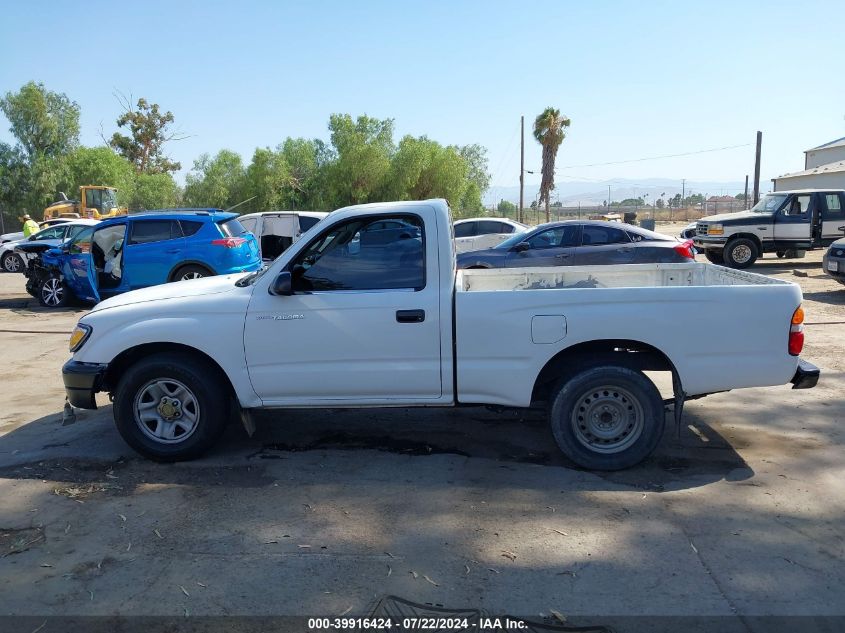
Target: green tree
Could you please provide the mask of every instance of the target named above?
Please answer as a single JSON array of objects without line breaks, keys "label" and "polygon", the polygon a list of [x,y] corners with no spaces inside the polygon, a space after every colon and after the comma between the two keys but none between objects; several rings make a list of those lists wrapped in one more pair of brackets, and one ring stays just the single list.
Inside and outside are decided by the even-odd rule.
[{"label": "green tree", "polygon": [[170,160],[163,152],[163,146],[170,141],[186,138],[171,128],[175,118],[171,111],[162,113],[158,104],[151,104],[144,98],[139,98],[135,107],[129,98],[119,97],[125,111],[117,120],[118,128],[128,128],[129,136],[115,132],[109,142],[110,146],[132,163],[137,173],[168,173],[180,170],[182,164]]},{"label": "green tree", "polygon": [[383,199],[415,200],[434,198],[446,198],[453,208],[457,208],[462,200],[467,186],[467,164],[455,146],[445,147],[425,136],[417,138],[406,135],[400,142],[398,150],[392,158],[383,194]]},{"label": "green tree", "polygon": [[290,170],[284,155],[280,152],[275,152],[268,148],[260,148],[255,150],[252,160],[246,171],[246,187],[244,193],[245,198],[254,198],[249,204],[249,209],[262,210],[280,210],[285,208],[291,183]]},{"label": "green tree", "polygon": [[658,209],[662,209],[665,207],[665,203],[663,199],[664,198],[658,198],[656,201],[655,205]]},{"label": "green tree", "polygon": [[635,198],[627,198],[619,202],[613,202],[611,206],[644,206],[645,203],[642,197]]},{"label": "green tree", "polygon": [[247,188],[246,175],[241,158],[237,153],[229,150],[221,150],[213,158],[206,154],[201,155],[194,163],[193,169],[186,177],[186,183],[184,193],[184,201],[186,205],[193,207],[228,208],[244,200],[244,194]]},{"label": "green tree", "polygon": [[565,137],[566,131],[571,122],[569,118],[561,115],[559,110],[549,107],[536,117],[533,130],[534,137],[542,145],[542,154],[541,179],[539,203],[545,203],[546,221],[550,220],[549,206],[550,202],[550,194],[554,187],[554,171],[557,152]]},{"label": "green tree", "polygon": [[129,204],[129,208],[133,210],[163,209],[176,207],[179,203],[179,187],[171,175],[167,173],[158,173],[152,174],[142,173],[135,176],[135,183]]},{"label": "green tree", "polygon": [[84,185],[106,185],[116,187],[118,191],[118,201],[120,205],[128,205],[132,198],[134,186],[134,171],[132,165],[124,158],[116,153],[109,147],[79,147],[69,154],[66,160],[66,168],[58,187],[71,198],[76,198],[80,187]]},{"label": "green tree", "polygon": [[292,138],[288,137],[278,149],[287,164],[289,172],[289,185],[286,192],[284,207],[291,209],[304,209],[321,210],[325,208],[323,189],[326,165],[332,160],[332,151],[323,141],[316,139]]},{"label": "green tree", "polygon": [[15,148],[5,145],[0,151],[3,187],[0,197],[6,212],[12,215],[30,213],[37,217],[45,206],[55,199],[57,188],[66,175],[65,156],[78,146],[79,122],[79,106],[65,95],[47,90],[42,83],[28,82],[17,93],[9,92],[0,100],[0,109],[10,122],[10,131],[17,141]]},{"label": "green tree", "polygon": [[333,204],[339,206],[362,203],[378,200],[380,191],[384,189],[385,179],[390,168],[390,160],[395,150],[393,139],[393,119],[380,120],[363,115],[354,120],[347,114],[333,114],[330,118],[329,126],[331,142],[337,157],[327,165],[327,180],[326,185]]},{"label": "green tree", "polygon": [[10,122],[10,130],[20,145],[28,161],[33,161],[38,157],[61,157],[76,148],[78,144],[80,110],[78,105],[63,94],[49,91],[41,83],[29,82],[16,93],[8,92],[0,101],[0,108]]},{"label": "green tree", "polygon": [[702,204],[705,200],[704,194],[692,194],[685,199],[683,203],[687,206],[690,206],[698,204]]},{"label": "green tree", "polygon": [[517,206],[513,203],[507,200],[501,199],[497,207],[497,212],[500,216],[505,217],[515,216],[517,210]]}]

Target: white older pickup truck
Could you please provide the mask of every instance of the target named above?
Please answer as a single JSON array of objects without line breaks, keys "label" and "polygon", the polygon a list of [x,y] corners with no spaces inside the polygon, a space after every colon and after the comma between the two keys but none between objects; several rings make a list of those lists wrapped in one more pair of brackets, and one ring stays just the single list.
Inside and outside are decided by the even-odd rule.
[{"label": "white older pickup truck", "polygon": [[[178,282],[131,292],[106,300],[82,317],[70,340],[73,356],[62,369],[68,400],[75,407],[96,408],[95,392],[112,394],[114,420],[124,439],[143,456],[164,462],[198,457],[219,438],[228,420],[240,417],[249,431],[252,409],[490,405],[510,407],[546,406],[557,444],[574,463],[589,469],[619,469],[638,463],[655,449],[664,431],[666,405],[673,402],[678,423],[684,399],[737,388],[793,383],[795,389],[813,387],[820,371],[797,357],[803,344],[801,290],[794,284],[703,263],[457,271],[450,209],[444,200],[363,205],[338,210],[311,229],[269,266],[254,273]],[[671,372],[674,396],[664,401],[646,371]],[[707,324],[701,336],[689,337],[695,323]],[[378,230],[390,221],[391,231]]]}]

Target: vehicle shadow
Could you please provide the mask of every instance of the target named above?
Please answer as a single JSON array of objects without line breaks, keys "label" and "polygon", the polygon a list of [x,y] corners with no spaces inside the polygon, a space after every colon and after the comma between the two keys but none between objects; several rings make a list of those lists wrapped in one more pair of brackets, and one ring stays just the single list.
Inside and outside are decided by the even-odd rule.
[{"label": "vehicle shadow", "polygon": [[835,305],[845,305],[845,287],[842,287],[842,289],[829,291],[805,292],[803,294],[804,299]]},{"label": "vehicle shadow", "polygon": [[[249,439],[238,421],[234,421],[216,447],[200,460],[172,465],[155,464],[140,457],[123,442],[113,425],[110,404],[97,411],[77,411],[77,423],[63,427],[61,412],[23,424],[0,438],[0,477],[19,479],[47,479],[77,483],[109,482],[105,474],[124,470],[120,480],[137,484],[162,483],[185,484],[216,482],[236,486],[259,486],[271,481],[275,460],[309,459],[308,454],[321,456],[334,451],[344,451],[344,459],[366,464],[374,460],[372,451],[422,459],[438,456],[456,456],[464,463],[486,464],[494,468],[542,467],[555,472],[583,472],[559,452],[543,413],[518,410],[492,411],[485,408],[431,409],[277,410],[256,413],[257,432]],[[663,441],[652,456],[636,467],[616,472],[592,472],[591,482],[606,481],[607,489],[628,488],[658,491],[692,488],[723,480],[736,481],[753,477],[754,471],[719,433],[692,414],[686,416],[679,434],[669,413]]]}]

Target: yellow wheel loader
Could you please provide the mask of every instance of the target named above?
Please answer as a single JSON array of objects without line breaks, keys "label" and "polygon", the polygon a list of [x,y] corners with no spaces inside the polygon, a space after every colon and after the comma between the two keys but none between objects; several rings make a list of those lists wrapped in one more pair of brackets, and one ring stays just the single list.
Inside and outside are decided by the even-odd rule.
[{"label": "yellow wheel loader", "polygon": [[124,207],[117,207],[117,189],[112,187],[87,185],[80,187],[79,200],[69,200],[64,193],[60,193],[61,199],[49,205],[44,211],[43,221],[58,218],[82,218],[99,220],[127,214],[128,210]]}]

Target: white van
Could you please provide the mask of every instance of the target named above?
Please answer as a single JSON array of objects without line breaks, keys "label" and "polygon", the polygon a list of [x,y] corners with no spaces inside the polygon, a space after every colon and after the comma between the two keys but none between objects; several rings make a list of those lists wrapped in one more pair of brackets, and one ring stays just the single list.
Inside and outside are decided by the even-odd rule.
[{"label": "white van", "polygon": [[263,260],[272,261],[293,244],[301,235],[329,214],[324,212],[300,211],[271,211],[242,215],[237,218],[245,229],[253,234],[258,239],[260,247],[260,253]]}]

